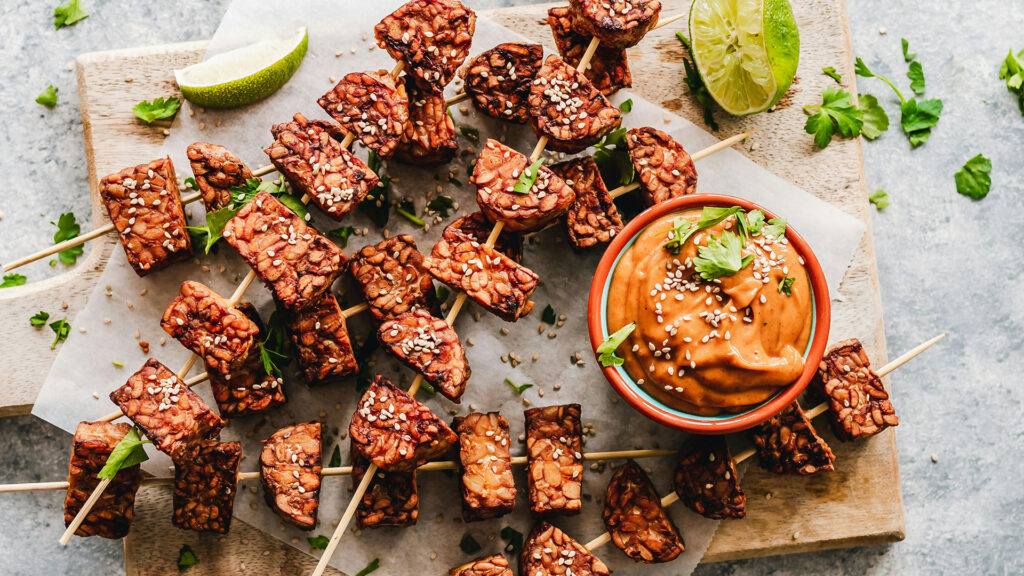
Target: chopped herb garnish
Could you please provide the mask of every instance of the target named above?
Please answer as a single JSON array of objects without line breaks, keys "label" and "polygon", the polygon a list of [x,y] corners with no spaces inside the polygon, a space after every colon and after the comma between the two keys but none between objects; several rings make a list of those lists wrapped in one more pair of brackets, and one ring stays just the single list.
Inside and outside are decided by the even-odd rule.
[{"label": "chopped herb garnish", "polygon": [[598,167],[603,180],[609,187],[623,186],[632,183],[636,178],[635,169],[625,141],[627,130],[623,128],[619,128],[606,135],[595,147],[593,158]]},{"label": "chopped herb garnish", "polygon": [[366,576],[371,573],[375,571],[380,567],[380,563],[379,558],[375,558],[365,567],[354,575],[357,576]]},{"label": "chopped herb garnish", "polygon": [[606,338],[597,349],[598,359],[601,365],[605,367],[622,365],[625,361],[614,353],[617,349],[636,328],[636,323],[633,322],[621,328]]},{"label": "chopped herb garnish", "polygon": [[877,138],[884,132],[888,130],[889,124],[889,118],[884,109],[879,105],[876,97],[870,94],[859,94],[859,102],[858,107],[862,113],[862,120],[861,135],[872,140]]},{"label": "chopped herb garnish", "polygon": [[121,362],[112,360],[111,363],[114,366],[119,368],[123,368],[124,366],[125,365]]},{"label": "chopped herb garnish", "polygon": [[852,94],[840,88],[829,86],[822,92],[822,103],[818,105],[810,105],[804,106],[804,110],[809,114],[804,128],[807,133],[814,135],[815,145],[820,149],[827,147],[835,134],[848,138],[856,137],[861,131],[863,112],[854,104]]},{"label": "chopped herb garnish", "polygon": [[839,84],[842,84],[842,77],[837,71],[835,67],[829,66],[822,69],[823,73],[831,78]]},{"label": "chopped herb garnish", "polygon": [[184,180],[184,186],[193,190],[198,190],[198,185],[194,177],[189,177]]},{"label": "chopped herb garnish", "polygon": [[763,212],[759,210],[754,210],[745,214],[743,218],[744,224],[744,229],[749,236],[757,236],[762,233],[765,225],[765,216]]},{"label": "chopped herb garnish", "polygon": [[420,227],[425,226],[425,222],[414,214],[416,210],[414,202],[410,199],[403,199],[395,209],[397,213],[405,218],[412,223]]},{"label": "chopped herb garnish", "polygon": [[444,285],[438,285],[435,289],[435,294],[437,298],[438,302],[442,303],[446,301],[450,294],[450,290]]},{"label": "chopped herb garnish", "polygon": [[378,183],[366,196],[358,206],[359,210],[368,216],[378,228],[382,228],[387,225],[390,217],[390,179],[387,175],[382,173],[383,162],[375,152],[370,151],[367,164],[370,169],[376,173],[379,179]]},{"label": "chopped herb garnish", "polygon": [[1006,80],[1006,86],[1011,92],[1015,92],[1018,98],[1018,103],[1020,111],[1024,116],[1024,49],[1015,55],[1011,48],[1008,54],[1001,65],[999,74],[999,78]]},{"label": "chopped herb garnish", "polygon": [[353,232],[353,226],[343,226],[327,232],[326,235],[331,238],[335,238],[339,241],[340,247],[345,248],[347,245],[349,239]]},{"label": "chopped herb garnish", "polygon": [[420,388],[430,396],[434,396],[436,394],[436,390],[432,384],[425,380],[421,380]]},{"label": "chopped herb garnish", "polygon": [[897,96],[901,102],[901,126],[907,135],[912,147],[920,146],[928,140],[931,130],[937,123],[944,105],[940,99],[927,99],[919,101],[915,98],[906,99],[887,76],[874,74],[859,56],[855,62],[855,71],[858,76],[869,78],[877,78],[887,84]]},{"label": "chopped herb garnish", "polygon": [[[712,98],[692,59],[692,52],[690,58],[683,54],[683,62],[685,74],[684,80],[698,102],[702,106],[704,114],[704,121],[713,131],[717,131],[719,127],[713,116],[712,107]],[[688,51],[692,48],[689,40],[681,31],[676,33],[676,36]]]},{"label": "chopped herb garnish", "polygon": [[3,280],[0,284],[0,288],[4,288],[24,285],[27,281],[27,277],[18,273],[11,273],[3,275]]},{"label": "chopped herb garnish", "polygon": [[454,200],[449,196],[442,195],[431,199],[427,205],[427,208],[435,213],[439,214],[443,218],[448,218],[454,205]]},{"label": "chopped herb garnish", "polygon": [[[55,244],[77,237],[80,232],[80,227],[76,221],[76,216],[71,212],[61,214],[56,223],[51,221],[51,224],[59,228],[54,234],[53,239]],[[82,255],[84,251],[83,246],[79,245],[60,251],[57,256],[61,262],[67,265],[76,263],[78,256]]]},{"label": "chopped herb garnish", "polygon": [[68,337],[70,332],[70,324],[67,322],[66,317],[49,324],[49,326],[55,334],[55,338],[51,345],[51,350],[55,349],[58,343],[65,341]]},{"label": "chopped herb garnish", "polygon": [[325,550],[329,542],[329,538],[323,535],[318,535],[314,537],[308,537],[307,540],[311,547],[321,550]]},{"label": "chopped herb garnish", "polygon": [[51,84],[39,94],[35,100],[35,102],[48,108],[54,108],[57,103],[57,95],[56,93],[59,89],[55,87]]},{"label": "chopped herb garnish", "polygon": [[53,12],[55,29],[59,29],[65,26],[69,26],[78,22],[90,16],[80,5],[79,0],[67,0],[56,7]]},{"label": "chopped herb garnish", "polygon": [[145,451],[143,445],[151,442],[140,437],[138,428],[132,427],[129,431],[117,444],[108,457],[104,466],[96,476],[101,479],[113,479],[119,471],[141,463],[149,459]]},{"label": "chopped herb garnish", "polygon": [[966,162],[962,169],[955,174],[955,182],[958,193],[979,200],[987,196],[990,190],[991,182],[990,173],[992,169],[991,160],[979,154]]},{"label": "chopped herb garnish", "polygon": [[787,297],[792,295],[792,286],[795,281],[795,277],[786,277],[779,281],[777,288],[779,293],[784,293]]},{"label": "chopped herb garnish", "polygon": [[466,554],[474,554],[478,552],[482,549],[481,545],[468,533],[466,533],[461,540],[459,544],[460,549]]},{"label": "chopped herb garnish", "polygon": [[504,378],[504,382],[513,388],[516,392],[516,393],[521,395],[524,391],[534,386],[533,384],[527,383],[520,385],[516,384],[508,378]]},{"label": "chopped herb garnish", "polygon": [[283,376],[280,366],[287,365],[290,361],[290,357],[285,353],[284,318],[281,312],[275,310],[271,315],[267,323],[267,328],[264,340],[257,343],[265,373],[279,378]]},{"label": "chopped herb garnish", "polygon": [[912,53],[909,53],[909,42],[905,38],[901,38],[902,49],[903,55],[905,62],[911,62],[916,58],[916,54]]},{"label": "chopped herb garnish", "polygon": [[743,212],[743,208],[739,206],[723,207],[705,206],[702,210],[701,218],[698,220],[697,225],[698,230],[702,230],[717,225],[729,217]]},{"label": "chopped herb garnish", "polygon": [[704,280],[712,280],[723,277],[734,275],[747,266],[754,259],[753,255],[742,256],[743,242],[737,234],[725,230],[720,237],[715,237],[712,233],[709,237],[706,244],[698,248],[698,257],[693,260],[694,268]]},{"label": "chopped herb garnish", "polygon": [[890,200],[888,194],[883,189],[877,189],[869,194],[869,202],[874,205],[880,211],[890,205]]},{"label": "chopped herb garnish", "polygon": [[544,159],[540,157],[521,173],[516,184],[514,186],[513,191],[518,194],[529,194],[533,187],[539,174],[540,167],[543,165]]},{"label": "chopped herb garnish", "polygon": [[175,97],[166,98],[161,97],[150,101],[142,101],[136,104],[133,108],[134,115],[148,124],[152,124],[153,121],[160,119],[173,118],[179,109],[182,101]]},{"label": "chopped herb garnish", "polygon": [[912,91],[916,94],[921,95],[925,93],[926,84],[922,65],[918,60],[910,63],[908,70],[907,75],[911,82],[910,86]]},{"label": "chopped herb garnish", "polygon": [[524,537],[522,533],[509,526],[505,526],[500,532],[500,537],[507,542],[504,551],[511,554],[513,557],[518,556],[522,549]]},{"label": "chopped herb garnish", "polygon": [[479,140],[479,130],[473,127],[462,125],[460,125],[459,128],[460,133],[464,136],[466,136],[474,140]]},{"label": "chopped herb garnish", "polygon": [[622,102],[619,107],[620,111],[624,113],[627,113],[631,111],[633,107],[633,101],[631,98]]},{"label": "chopped herb garnish", "polygon": [[192,566],[198,563],[198,559],[192,549],[187,545],[183,545],[179,552],[177,564],[179,572],[183,572]]},{"label": "chopped herb garnish", "polygon": [[237,214],[239,210],[230,206],[226,206],[215,211],[207,213],[205,225],[199,226],[186,226],[194,243],[203,246],[204,252],[209,254],[218,241],[223,237],[223,230],[227,222]]},{"label": "chopped herb garnish", "polygon": [[676,217],[673,221],[673,227],[669,232],[668,239],[663,245],[664,248],[674,255],[678,255],[688,238],[697,230],[689,219],[682,217]]},{"label": "chopped herb garnish", "polygon": [[463,185],[461,181],[454,177],[450,177],[448,181],[456,186],[461,188]]},{"label": "chopped herb garnish", "polygon": [[45,325],[50,316],[47,312],[43,311],[39,311],[34,315],[30,319],[30,325],[38,327]]},{"label": "chopped herb garnish", "polygon": [[783,238],[786,232],[787,224],[786,219],[778,218],[773,218],[768,221],[768,225],[765,226],[763,233],[767,236],[778,238]]},{"label": "chopped herb garnish", "polygon": [[334,468],[341,466],[341,454],[340,445],[336,444],[328,465],[328,467]]},{"label": "chopped herb garnish", "polygon": [[542,321],[550,325],[555,324],[556,320],[556,314],[552,306],[549,303],[544,309],[541,317]]},{"label": "chopped herb garnish", "polygon": [[287,194],[283,194],[278,197],[279,201],[293,212],[300,218],[308,222],[309,220],[309,214],[308,210],[298,197]]}]

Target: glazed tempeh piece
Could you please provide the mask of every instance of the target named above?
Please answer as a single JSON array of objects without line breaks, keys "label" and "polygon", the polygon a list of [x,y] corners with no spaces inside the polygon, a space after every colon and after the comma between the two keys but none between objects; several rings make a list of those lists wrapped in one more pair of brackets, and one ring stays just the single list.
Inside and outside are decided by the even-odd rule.
[{"label": "glazed tempeh piece", "polygon": [[349,73],[331,90],[318,99],[318,104],[339,123],[344,130],[355,135],[369,148],[385,159],[392,155],[404,132],[404,127],[409,118],[408,97],[403,84],[396,85],[394,80],[386,70],[375,72],[363,72]]},{"label": "glazed tempeh piece", "polygon": [[511,465],[509,423],[499,412],[473,413],[454,419],[452,427],[459,436],[462,497],[462,516],[466,522],[498,517],[511,512],[514,508],[516,491]]},{"label": "glazed tempeh piece", "polygon": [[529,119],[528,101],[531,84],[543,63],[543,47],[538,44],[515,42],[501,44],[478,55],[464,68],[459,71],[465,82],[465,89],[478,109],[492,117],[519,123],[526,123]]},{"label": "glazed tempeh piece", "polygon": [[549,55],[534,81],[529,98],[531,124],[538,136],[548,136],[548,149],[575,154],[595,144],[621,124],[621,115],[619,109],[611,104],[589,80],[556,55]]},{"label": "glazed tempeh piece", "polygon": [[[415,471],[407,472],[387,472],[377,470],[356,511],[357,526],[361,528],[372,528],[388,526],[402,527],[414,525],[418,521],[419,505]],[[352,481],[354,487],[359,485],[368,466],[368,462],[353,450],[352,455]]]},{"label": "glazed tempeh piece", "polygon": [[156,448],[168,454],[173,458],[186,457],[195,453],[201,441],[216,437],[225,423],[173,371],[151,357],[142,368],[130,377],[125,384],[111,393],[110,398],[128,418],[132,420],[153,443]]},{"label": "glazed tempeh piece", "polygon": [[241,367],[253,345],[254,337],[260,331],[256,324],[212,289],[198,282],[187,280],[181,284],[179,294],[166,309],[161,320],[161,328],[203,359],[208,371],[226,375]]},{"label": "glazed tempeh piece", "polygon": [[619,48],[627,48],[635,45],[643,39],[644,35],[656,25],[661,8],[660,0],[569,0],[573,30],[585,36],[597,36],[602,45]]},{"label": "glazed tempeh piece", "polygon": [[582,456],[581,408],[578,403],[535,408],[525,411],[530,509],[535,516],[542,517],[561,515],[565,516],[578,514],[581,509],[582,475],[583,471]]},{"label": "glazed tempeh piece", "polygon": [[292,311],[300,311],[317,303],[321,295],[326,292],[347,263],[347,258],[342,251],[267,192],[260,192],[225,225],[223,235],[268,287],[277,302]]},{"label": "glazed tempeh piece", "polygon": [[203,142],[195,142],[187,147],[187,155],[207,212],[211,212],[227,206],[231,203],[231,188],[241,186],[254,177],[246,165],[235,155],[222,146]]},{"label": "glazed tempeh piece", "polygon": [[567,234],[574,247],[583,249],[610,242],[623,228],[622,219],[604,183],[596,162],[588,155],[551,166],[551,170],[565,181],[575,192],[576,198],[566,215]]},{"label": "glazed tempeh piece", "polygon": [[798,403],[794,402],[777,415],[751,429],[751,439],[757,451],[760,467],[777,474],[792,474],[809,475],[822,471],[833,471],[834,455],[825,441],[817,435],[812,424],[800,407]]},{"label": "glazed tempeh piece", "polygon": [[741,518],[745,517],[745,494],[739,485],[735,464],[727,445],[724,436],[704,435],[694,435],[686,441],[680,450],[677,464],[674,474],[674,490],[684,504],[695,512],[710,519]]},{"label": "glazed tempeh piece", "polygon": [[357,364],[347,329],[346,320],[336,297],[332,292],[328,292],[311,308],[289,315],[287,322],[287,329],[295,346],[298,362],[307,383],[314,385],[335,381],[355,373],[358,369]]},{"label": "glazed tempeh piece", "polygon": [[607,576],[611,573],[606,565],[583,546],[556,527],[542,520],[533,529],[524,543],[519,559],[519,572],[521,576]]},{"label": "glazed tempeh piece", "polygon": [[378,183],[378,177],[365,163],[345,149],[332,134],[335,126],[323,121],[310,121],[301,114],[295,114],[293,121],[275,125],[271,131],[277,140],[264,150],[269,158],[295,190],[310,197],[323,211],[336,220],[341,220],[355,208]]},{"label": "glazed tempeh piece", "polygon": [[350,270],[369,306],[370,313],[378,323],[420,306],[436,312],[439,311],[432,279],[423,265],[424,256],[418,251],[414,238],[409,235],[403,234],[389,238],[374,245],[365,246],[351,258]]},{"label": "glazed tempeh piece", "polygon": [[859,340],[850,339],[832,345],[827,351],[819,366],[818,378],[814,383],[816,390],[828,400],[830,420],[834,432],[841,441],[849,441],[874,435],[888,427],[898,425],[898,418],[880,379],[870,368],[870,361]]},{"label": "glazed tempeh piece", "polygon": [[468,55],[475,28],[476,17],[474,12],[457,0],[410,0],[375,26],[374,33],[379,47],[387,50],[394,60],[404,63],[406,72],[426,91],[441,94],[448,83],[454,78],[456,71]]},{"label": "glazed tempeh piece", "polygon": [[435,245],[430,256],[425,259],[424,265],[433,276],[456,290],[465,292],[469,297],[489,311],[508,321],[515,321],[532,311],[534,303],[529,299],[536,287],[539,279],[534,272],[518,264],[501,253],[478,242],[466,234],[449,226]]},{"label": "glazed tempeh piece", "polygon": [[197,455],[175,461],[175,475],[173,497],[173,523],[176,527],[189,530],[227,533],[230,527],[238,477],[238,470],[241,457],[241,444],[237,442],[220,442],[213,439],[201,442]]},{"label": "glazed tempeh piece", "polygon": [[676,527],[662,506],[660,498],[646,473],[634,460],[630,459],[616,471],[607,487],[603,515],[604,522],[614,544],[634,561],[646,563],[663,563],[674,559],[684,551],[684,545]]},{"label": "glazed tempeh piece", "polygon": [[[620,89],[631,87],[631,74],[629,69],[625,50],[601,44],[597,49],[584,74],[603,95],[610,96]],[[577,67],[590,43],[590,38],[576,33],[571,26],[572,20],[569,7],[559,6],[548,10],[547,22],[551,28],[557,49],[563,60],[573,67]]]},{"label": "glazed tempeh piece", "polygon": [[521,175],[527,170],[532,170],[530,161],[526,156],[492,139],[487,139],[476,162],[470,182],[477,186],[477,201],[484,214],[493,222],[501,221],[510,232],[534,231],[543,228],[548,223],[566,213],[575,198],[575,193],[564,181],[542,164],[528,193],[520,193],[514,190]]},{"label": "glazed tempeh piece", "polygon": [[[226,375],[221,375],[214,371],[208,371],[212,391],[222,419],[259,413],[286,403],[286,398],[282,387],[283,379],[267,373],[258,348],[254,346],[249,352],[241,367]],[[242,303],[236,307],[257,325],[258,331],[254,338],[261,341],[266,338],[266,330],[252,304]]]},{"label": "glazed tempeh piece", "polygon": [[409,118],[400,142],[396,150],[395,157],[400,161],[416,165],[428,165],[450,162],[458,149],[454,123],[447,110],[443,93],[434,93],[420,89],[412,79],[406,81],[406,88],[409,99]]},{"label": "glazed tempeh piece", "polygon": [[354,452],[372,462],[385,471],[411,471],[425,462],[443,455],[457,440],[455,433],[426,406],[378,374],[364,394],[351,421],[349,431]]},{"label": "glazed tempeh piece", "polygon": [[317,422],[306,422],[276,430],[265,442],[260,457],[260,476],[267,504],[285,521],[305,530],[311,530],[316,526],[322,470],[321,424]]},{"label": "glazed tempeh piece", "polygon": [[[103,468],[109,455],[131,428],[128,423],[80,422],[75,431],[68,475],[68,488],[64,504],[64,516],[65,526],[69,526],[101,480],[96,476]],[[128,534],[133,516],[134,499],[141,481],[140,466],[136,465],[119,470],[74,534],[83,537],[95,535],[112,539],[122,538]]]},{"label": "glazed tempeh piece", "polygon": [[681,145],[664,132],[650,127],[628,130],[625,140],[640,182],[645,202],[650,206],[678,197],[695,193],[697,184],[697,173],[691,158]]},{"label": "glazed tempeh piece", "polygon": [[[495,224],[487,219],[482,212],[478,211],[461,216],[448,226],[462,232],[481,244],[485,243]],[[493,248],[518,263],[522,261],[523,255],[523,235],[503,230],[499,235]]]},{"label": "glazed tempeh piece", "polygon": [[500,554],[496,554],[475,560],[450,570],[448,576],[515,576],[512,571],[506,558]]},{"label": "glazed tempeh piece", "polygon": [[465,357],[465,351],[455,330],[443,319],[432,316],[425,308],[415,308],[382,323],[378,329],[377,336],[381,344],[403,362],[412,368],[437,387],[441,394],[454,402],[459,402],[471,372]]},{"label": "glazed tempeh piece", "polygon": [[125,251],[128,262],[139,276],[163,269],[171,264],[188,259],[193,254],[172,160],[168,157],[122,170],[104,177],[99,183],[99,192]]}]

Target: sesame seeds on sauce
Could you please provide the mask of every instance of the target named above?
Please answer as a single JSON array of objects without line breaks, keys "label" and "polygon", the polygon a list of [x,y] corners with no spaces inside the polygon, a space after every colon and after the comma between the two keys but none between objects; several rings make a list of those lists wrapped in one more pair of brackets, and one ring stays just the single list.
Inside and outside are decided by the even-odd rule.
[{"label": "sesame seeds on sauce", "polygon": [[[697,272],[694,261],[712,237],[720,238],[724,232],[736,232],[736,219],[732,216],[713,227],[695,233],[675,255],[663,247],[678,213],[665,216],[648,226],[623,255],[613,273],[608,300],[609,328],[614,329],[635,321],[637,328],[618,351],[626,360],[624,367],[637,383],[664,404],[690,413],[709,414],[739,410],[760,402],[797,379],[803,368],[803,353],[810,335],[812,309],[809,282],[802,262],[785,238],[774,238],[763,234],[750,237],[741,250],[741,257],[753,256],[749,264],[733,275],[705,281]],[[781,279],[794,278],[791,296],[777,289]],[[696,224],[701,210],[681,214]]]}]

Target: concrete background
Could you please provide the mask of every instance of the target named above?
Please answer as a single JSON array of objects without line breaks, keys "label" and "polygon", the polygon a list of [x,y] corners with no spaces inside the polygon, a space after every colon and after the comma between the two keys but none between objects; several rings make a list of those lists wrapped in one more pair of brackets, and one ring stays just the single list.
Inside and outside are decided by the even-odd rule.
[{"label": "concrete background", "polygon": [[[936,351],[902,369],[894,399],[902,419],[898,437],[908,538],[893,545],[723,563],[699,567],[697,575],[798,574],[1024,574],[1024,461],[1019,454],[1024,446],[1021,334],[1024,329],[1024,243],[1017,234],[1024,226],[1024,214],[1017,205],[1024,192],[1024,118],[997,73],[1008,48],[1023,49],[1024,0],[952,0],[940,8],[879,0],[848,0],[854,49],[876,72],[888,74],[901,86],[908,86],[898,38],[906,37],[925,68],[929,97],[942,97],[946,109],[928,144],[912,151],[896,125],[878,141],[864,144],[868,187],[887,189],[893,204],[873,217],[890,356],[946,329],[951,335]],[[51,220],[71,209],[82,219],[89,213],[84,150],[72,62],[82,52],[210,38],[229,0],[179,0],[175,2],[81,0],[92,16],[72,27],[54,31],[51,14],[56,1],[5,0],[0,7],[0,171],[7,185],[0,187],[0,262],[52,243]],[[0,574],[123,574],[121,543],[92,538],[74,540],[66,550],[58,547],[63,492],[3,495],[0,516]],[[0,483],[64,479],[70,436],[30,416],[0,419],[0,435],[8,444],[0,454]],[[994,162],[992,194],[978,203],[956,194],[953,175],[967,159],[982,152]],[[874,93],[891,112],[895,100],[879,81],[859,79],[860,91]],[[51,82],[60,88],[58,107],[48,111],[33,99]],[[42,261],[20,270],[33,281],[58,272]],[[480,9],[513,3],[508,0],[478,0],[469,3]]]}]

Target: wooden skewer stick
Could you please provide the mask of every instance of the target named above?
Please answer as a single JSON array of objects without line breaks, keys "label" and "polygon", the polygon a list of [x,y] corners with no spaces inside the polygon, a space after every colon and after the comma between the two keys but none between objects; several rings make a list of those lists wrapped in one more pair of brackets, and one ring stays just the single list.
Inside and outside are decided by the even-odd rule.
[{"label": "wooden skewer stick", "polygon": [[[896,359],[886,364],[876,373],[879,377],[883,377],[901,366],[935,344],[948,334],[944,332],[908,351]],[[605,532],[592,540],[585,545],[586,549],[592,551],[608,543],[611,538],[610,533]],[[825,401],[804,412],[808,419],[812,419],[828,410],[828,405]],[[750,447],[737,454],[733,459],[738,464],[756,455],[755,449]],[[679,498],[674,490],[664,496],[660,501],[663,508],[675,503]]]}]

